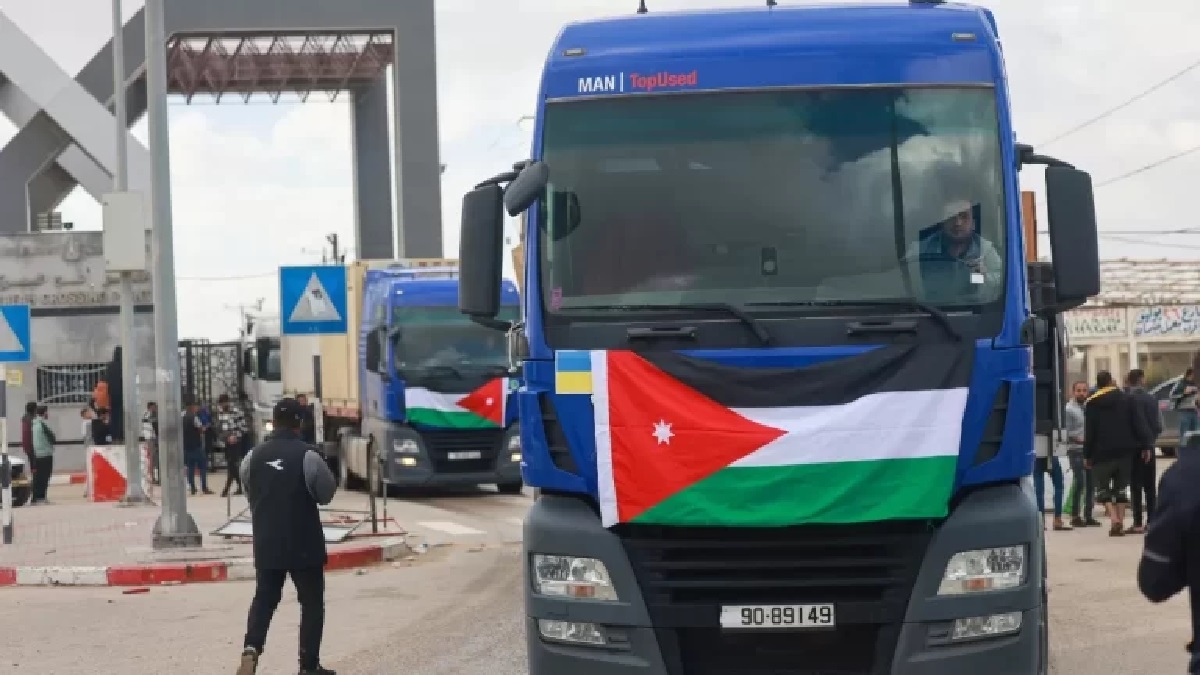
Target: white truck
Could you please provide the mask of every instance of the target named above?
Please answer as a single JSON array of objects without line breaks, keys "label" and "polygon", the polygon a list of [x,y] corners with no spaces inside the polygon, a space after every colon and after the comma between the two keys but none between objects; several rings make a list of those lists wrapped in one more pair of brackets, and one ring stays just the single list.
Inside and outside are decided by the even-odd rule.
[{"label": "white truck", "polygon": [[271,430],[271,417],[273,405],[283,396],[280,320],[278,314],[245,314],[241,334],[241,358],[242,386],[253,406],[253,420],[249,420],[253,426],[256,438],[261,439]]}]

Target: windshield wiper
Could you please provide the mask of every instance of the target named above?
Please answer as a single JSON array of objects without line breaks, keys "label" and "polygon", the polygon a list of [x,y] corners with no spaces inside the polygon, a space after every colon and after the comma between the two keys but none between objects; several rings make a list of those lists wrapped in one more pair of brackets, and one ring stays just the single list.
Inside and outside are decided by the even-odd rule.
[{"label": "windshield wiper", "polygon": [[465,379],[462,371],[455,367],[450,365],[427,365],[423,366],[415,366],[402,369],[405,370],[415,371],[425,376],[429,376],[435,373],[440,373],[444,374],[448,373],[460,379]]},{"label": "windshield wiper", "polygon": [[861,300],[791,301],[746,303],[751,306],[793,306],[874,308],[879,307],[916,309],[931,317],[951,337],[956,341],[960,341],[963,337],[954,327],[948,315],[940,309],[933,305],[919,300],[912,299],[908,300]]},{"label": "windshield wiper", "polygon": [[643,304],[629,305],[604,305],[570,308],[566,311],[610,310],[635,312],[640,311],[710,311],[723,312],[737,319],[753,332],[762,346],[768,346],[771,342],[771,337],[762,322],[752,316],[741,306],[729,303],[680,303],[676,304],[647,305]]}]

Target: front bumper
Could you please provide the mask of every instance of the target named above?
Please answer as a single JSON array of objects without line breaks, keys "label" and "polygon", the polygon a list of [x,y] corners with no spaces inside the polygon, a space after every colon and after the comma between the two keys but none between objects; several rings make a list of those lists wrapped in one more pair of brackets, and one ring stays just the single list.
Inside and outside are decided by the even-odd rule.
[{"label": "front bumper", "polygon": [[510,447],[511,438],[519,438],[516,430],[493,430],[437,431],[417,432],[404,429],[405,437],[395,433],[392,439],[409,437],[419,440],[417,452],[399,452],[394,442],[383,457],[383,474],[390,484],[399,487],[447,487],[486,484],[510,484],[522,482],[520,446]]},{"label": "front bumper", "polygon": [[[1031,675],[1038,672],[1042,608],[1040,572],[1021,588],[969,597],[937,597],[936,590],[949,557],[956,551],[1028,542],[1027,569],[1042,570],[1041,533],[1029,494],[1017,486],[1000,486],[969,495],[936,531],[914,531],[901,537],[915,551],[906,569],[902,548],[882,549],[885,534],[852,543],[862,556],[893,555],[890,565],[873,566],[867,558],[846,561],[841,570],[828,570],[829,561],[845,552],[827,553],[847,543],[819,533],[829,544],[803,539],[779,540],[786,550],[773,549],[762,533],[708,532],[703,538],[665,540],[602,529],[590,507],[575,499],[543,495],[525,520],[525,552],[579,555],[603,560],[622,601],[602,603],[545,598],[526,589],[527,645],[531,675],[847,675]],[[798,598],[835,603],[839,626],[833,631],[758,632],[722,631],[718,623],[719,604],[799,603]],[[1003,637],[948,644],[944,638],[954,619],[1020,611],[1021,630]],[[541,636],[537,619],[595,623],[610,637],[609,646],[597,647],[551,642]]]}]

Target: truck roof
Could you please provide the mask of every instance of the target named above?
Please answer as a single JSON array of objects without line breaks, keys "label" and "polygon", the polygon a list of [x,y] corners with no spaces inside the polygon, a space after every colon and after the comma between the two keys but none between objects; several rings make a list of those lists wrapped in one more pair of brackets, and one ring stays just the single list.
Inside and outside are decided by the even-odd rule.
[{"label": "truck roof", "polygon": [[[408,306],[457,306],[459,286],[459,279],[433,278],[388,278],[389,292],[395,305]],[[520,302],[516,286],[512,281],[505,279],[502,284],[501,297],[501,305],[516,305]]]},{"label": "truck roof", "polygon": [[[918,56],[942,60],[940,80],[921,73],[921,78],[932,83],[963,81],[993,83],[990,60],[965,68],[946,63],[943,56],[971,51],[977,56],[988,56],[995,49],[996,25],[990,10],[961,3],[930,4],[908,2],[767,6],[723,10],[658,11],[570,23],[560,32],[546,65],[547,98],[567,97],[566,86],[554,86],[555,75],[579,77],[627,74],[632,68],[648,75],[673,68],[701,68],[699,85],[690,89],[708,89],[717,78],[715,62],[735,60],[763,70],[763,61],[780,64],[817,57],[880,59],[882,55],[901,49],[911,58],[914,45],[929,45]],[[853,63],[826,76],[832,84],[860,84],[854,78],[891,74],[883,64],[869,74],[857,75]],[[912,81],[907,78],[898,80],[866,79],[873,83],[896,83]],[[979,65],[986,65],[988,76],[981,78]]]}]

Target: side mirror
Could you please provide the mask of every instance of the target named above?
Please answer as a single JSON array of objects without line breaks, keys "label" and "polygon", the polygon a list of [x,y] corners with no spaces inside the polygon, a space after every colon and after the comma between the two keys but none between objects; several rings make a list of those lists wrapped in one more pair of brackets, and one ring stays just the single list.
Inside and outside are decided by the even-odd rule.
[{"label": "side mirror", "polygon": [[498,184],[484,184],[468,193],[463,199],[460,244],[460,267],[459,310],[470,318],[493,319],[499,312],[503,270],[502,264],[504,224],[503,219],[504,191]]},{"label": "side mirror", "polygon": [[1045,171],[1049,236],[1054,263],[1053,272],[1056,299],[1059,306],[1077,306],[1100,292],[1100,269],[1098,253],[1098,230],[1091,178],[1088,173],[1066,166],[1049,166]]},{"label": "side mirror", "polygon": [[539,162],[533,162],[523,169],[509,184],[504,193],[504,206],[509,215],[514,217],[526,211],[544,192],[549,182],[549,170],[546,164]]}]

